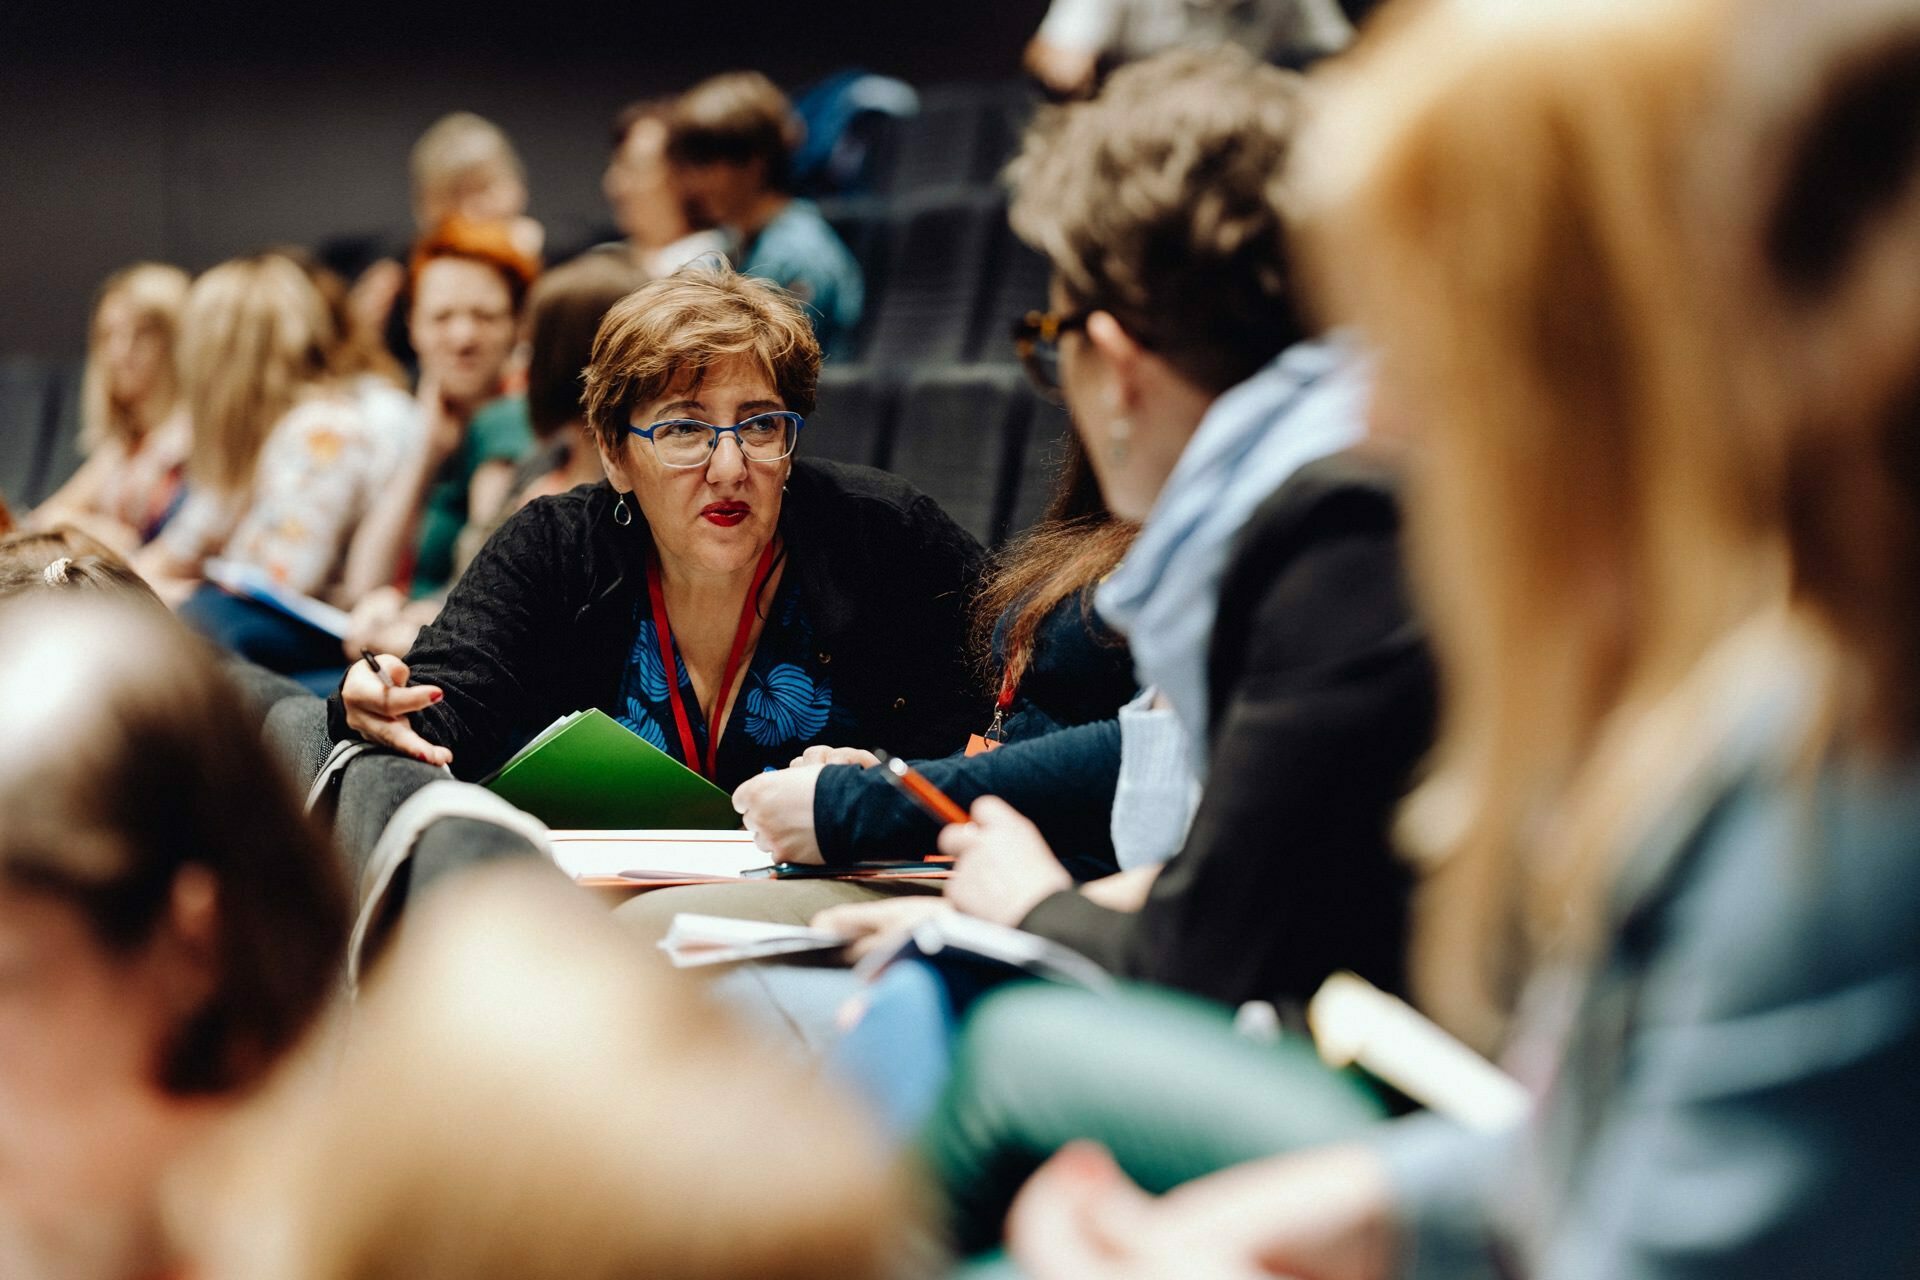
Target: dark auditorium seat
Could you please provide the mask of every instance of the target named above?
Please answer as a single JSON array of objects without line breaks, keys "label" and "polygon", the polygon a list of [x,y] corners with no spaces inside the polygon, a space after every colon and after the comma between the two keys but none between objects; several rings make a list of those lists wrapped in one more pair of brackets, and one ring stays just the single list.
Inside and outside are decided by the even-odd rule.
[{"label": "dark auditorium seat", "polygon": [[862,353],[887,283],[888,252],[890,245],[889,203],[872,197],[820,200],[819,207],[822,215],[852,254],[862,273],[865,300],[861,321],[853,337],[852,348],[856,358]]},{"label": "dark auditorium seat", "polygon": [[921,362],[964,360],[972,335],[975,312],[983,284],[993,226],[1004,219],[1004,205],[995,193],[972,193],[904,209],[895,221],[884,290],[877,296],[862,359],[888,369]]},{"label": "dark auditorium seat", "polygon": [[55,365],[51,371],[52,427],[39,485],[39,501],[51,495],[77,471],[84,458],[81,448],[81,384],[84,368],[84,360],[68,360]]},{"label": "dark auditorium seat", "polygon": [[951,85],[922,92],[920,114],[898,121],[886,137],[886,152],[879,162],[879,189],[899,198],[938,189],[971,185],[981,181],[986,128],[978,89]]},{"label": "dark auditorium seat", "polygon": [[1016,359],[1010,335],[1013,323],[1028,311],[1047,309],[1050,267],[1045,257],[1021,242],[1003,217],[990,238],[989,267],[982,300],[977,313],[969,354],[974,361],[1009,362]]},{"label": "dark auditorium seat", "polygon": [[41,499],[41,478],[52,414],[52,380],[45,364],[29,357],[11,356],[0,357],[0,491],[18,515],[33,506]]},{"label": "dark auditorium seat", "polygon": [[822,369],[815,412],[808,419],[800,445],[801,454],[863,465],[883,466],[887,463],[897,388],[863,365],[828,365]]},{"label": "dark auditorium seat", "polygon": [[926,369],[911,376],[903,392],[896,421],[890,469],[935,498],[954,519],[987,544],[995,543],[1005,532],[1031,394],[1017,369],[987,366]]}]

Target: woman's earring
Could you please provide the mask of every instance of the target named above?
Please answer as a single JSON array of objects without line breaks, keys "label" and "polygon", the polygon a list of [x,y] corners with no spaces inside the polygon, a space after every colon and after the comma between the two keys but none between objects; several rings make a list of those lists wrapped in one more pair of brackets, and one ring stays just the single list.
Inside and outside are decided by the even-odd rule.
[{"label": "woman's earring", "polygon": [[628,526],[632,523],[633,517],[631,510],[626,504],[625,495],[621,494],[617,500],[612,515],[614,523],[622,527]]},{"label": "woman's earring", "polygon": [[1127,459],[1131,430],[1131,421],[1123,417],[1114,419],[1109,426],[1108,435],[1108,455],[1111,463],[1116,466],[1124,465]]}]

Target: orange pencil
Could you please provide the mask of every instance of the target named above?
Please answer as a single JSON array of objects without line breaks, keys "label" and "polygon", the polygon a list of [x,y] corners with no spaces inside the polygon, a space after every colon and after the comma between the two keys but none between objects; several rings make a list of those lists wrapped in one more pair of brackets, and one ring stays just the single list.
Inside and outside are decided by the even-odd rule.
[{"label": "orange pencil", "polygon": [[874,751],[879,766],[889,781],[943,825],[970,821],[968,813],[959,805],[901,759],[894,757],[883,751]]}]

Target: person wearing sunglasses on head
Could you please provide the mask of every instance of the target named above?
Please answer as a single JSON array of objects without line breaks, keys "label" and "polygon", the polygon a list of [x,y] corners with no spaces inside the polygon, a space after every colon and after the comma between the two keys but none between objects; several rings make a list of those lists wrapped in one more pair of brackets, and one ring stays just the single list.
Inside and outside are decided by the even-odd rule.
[{"label": "person wearing sunglasses on head", "polygon": [[857,741],[911,756],[944,754],[962,744],[987,707],[967,660],[968,604],[982,549],[929,498],[898,479],[868,469],[807,459],[798,452],[813,405],[821,352],[804,313],[790,296],[764,282],[702,263],[645,286],[615,306],[600,328],[585,379],[586,422],[608,480],[530,503],[487,543],[407,656],[380,660],[395,689],[358,663],[329,708],[334,739],[356,735],[472,779],[484,776],[556,716],[596,707],[725,789],[820,742]]}]

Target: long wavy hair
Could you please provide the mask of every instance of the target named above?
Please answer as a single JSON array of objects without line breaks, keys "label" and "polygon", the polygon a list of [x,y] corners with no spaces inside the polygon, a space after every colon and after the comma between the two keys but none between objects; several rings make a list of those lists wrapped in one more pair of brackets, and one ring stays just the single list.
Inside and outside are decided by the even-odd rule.
[{"label": "long wavy hair", "polygon": [[[982,669],[992,685],[1018,685],[1032,659],[1033,637],[1043,619],[1064,600],[1087,591],[1115,568],[1133,542],[1140,526],[1115,517],[1106,507],[1083,445],[1075,432],[1068,431],[1048,507],[1039,521],[997,554],[974,604],[974,642]],[[992,661],[992,638],[1003,615],[1009,618],[1004,640],[1004,667]]]},{"label": "long wavy hair", "polygon": [[[169,403],[179,395],[176,343],[182,310],[190,288],[190,277],[183,270],[165,263],[137,263],[112,274],[101,286],[93,311],[95,326],[108,300],[122,299],[133,308],[140,324],[151,328],[165,348],[165,359],[161,374],[165,381]],[[90,334],[89,351],[82,377],[81,394],[82,447],[89,453],[112,439],[131,443],[155,423],[139,423],[134,416],[135,406],[121,403],[113,397],[108,374],[97,351],[98,333]]]},{"label": "long wavy hair", "polygon": [[261,448],[276,424],[301,398],[327,382],[337,337],[328,304],[300,266],[284,256],[270,253],[231,260],[211,269],[195,282],[187,298],[181,325],[180,364],[195,436],[188,476],[193,483],[224,494],[242,491],[251,483]]},{"label": "long wavy hair", "polygon": [[1416,440],[1409,494],[1409,556],[1444,682],[1442,730],[1426,774],[1401,815],[1401,841],[1428,872],[1415,918],[1415,988],[1432,1011],[1477,1045],[1497,1044],[1524,975],[1545,961],[1581,957],[1598,939],[1605,887],[1638,825],[1660,810],[1698,743],[1673,742],[1665,770],[1636,757],[1630,787],[1601,747],[1614,723],[1658,702],[1775,589],[1769,534],[1752,499],[1752,442],[1737,437],[1731,390],[1708,317],[1689,201],[1696,137],[1707,118],[1728,29],[1714,0],[1655,6],[1572,0],[1551,6],[1431,5],[1394,14],[1330,81],[1305,166],[1318,294],[1334,318],[1356,323],[1380,349],[1382,392],[1394,411],[1411,417]]}]

